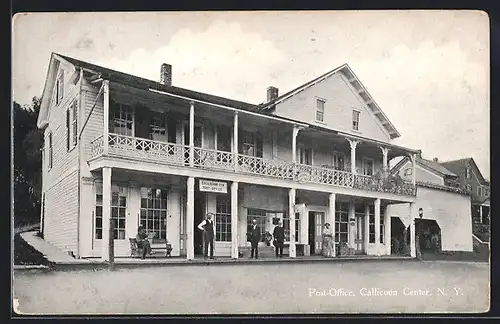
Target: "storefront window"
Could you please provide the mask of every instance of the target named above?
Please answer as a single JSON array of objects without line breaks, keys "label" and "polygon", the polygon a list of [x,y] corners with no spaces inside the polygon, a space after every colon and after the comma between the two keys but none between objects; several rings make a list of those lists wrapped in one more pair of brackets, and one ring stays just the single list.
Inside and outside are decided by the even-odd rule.
[{"label": "storefront window", "polygon": [[341,203],[336,203],[335,214],[336,214],[335,221],[335,242],[338,243],[344,242],[348,242],[349,215],[348,211],[349,207],[348,203],[344,203],[340,202]]},{"label": "storefront window", "polygon": [[216,241],[227,242],[231,242],[231,203],[229,198],[225,195],[216,195],[216,213],[215,217],[216,231]]},{"label": "storefront window", "polygon": [[167,197],[167,189],[151,188],[142,187],[141,190],[141,198],[140,221],[141,226],[143,226],[147,233],[156,232],[155,239],[163,240],[167,239]]},{"label": "storefront window", "polygon": [[[125,239],[127,201],[128,192],[126,187],[121,186],[114,184],[111,188],[111,223],[113,227],[113,239]],[[95,206],[95,216],[94,229],[95,227],[94,235],[95,239],[102,239],[103,231],[103,190],[102,183],[96,183],[95,186],[96,195]]]}]

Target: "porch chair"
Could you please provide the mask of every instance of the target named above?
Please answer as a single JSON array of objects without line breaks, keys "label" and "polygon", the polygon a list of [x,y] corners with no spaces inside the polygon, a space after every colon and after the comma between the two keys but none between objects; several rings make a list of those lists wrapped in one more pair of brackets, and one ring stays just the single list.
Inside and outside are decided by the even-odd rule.
[{"label": "porch chair", "polygon": [[129,238],[130,247],[131,251],[131,257],[140,257],[142,254],[142,249],[138,247],[137,240],[136,238]]}]

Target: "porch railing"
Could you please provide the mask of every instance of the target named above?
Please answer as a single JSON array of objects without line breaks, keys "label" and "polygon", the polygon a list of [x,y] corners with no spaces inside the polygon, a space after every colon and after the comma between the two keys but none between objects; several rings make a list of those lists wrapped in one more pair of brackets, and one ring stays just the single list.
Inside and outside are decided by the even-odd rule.
[{"label": "porch railing", "polygon": [[[393,193],[399,195],[416,196],[416,187],[409,182],[391,177],[382,177],[378,174],[374,176],[356,175],[348,171],[337,170],[332,168],[314,166],[288,162],[281,160],[272,160],[224,151],[195,147],[193,149],[193,160],[190,159],[190,146],[170,143],[110,133],[108,137],[108,155],[164,164],[190,166],[197,168],[219,170],[270,177],[301,182],[308,182],[373,191]],[[96,158],[104,154],[104,145],[102,134],[91,142],[91,158]]]}]

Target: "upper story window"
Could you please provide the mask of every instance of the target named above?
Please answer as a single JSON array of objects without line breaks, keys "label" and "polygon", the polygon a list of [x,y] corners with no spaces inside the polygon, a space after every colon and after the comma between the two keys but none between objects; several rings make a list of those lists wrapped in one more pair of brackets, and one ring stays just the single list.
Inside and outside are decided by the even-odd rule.
[{"label": "upper story window", "polygon": [[316,99],[316,121],[320,122],[324,122],[325,101],[325,100],[320,99]]},{"label": "upper story window", "polygon": [[52,133],[51,131],[48,135],[48,168],[51,169],[53,165],[53,140]]},{"label": "upper story window", "polygon": [[333,155],[333,165],[335,170],[345,170],[345,156],[343,153],[339,152],[334,152]]},{"label": "upper story window", "polygon": [[484,194],[484,188],[482,186],[478,186],[477,189],[477,196],[478,196],[482,197]]},{"label": "upper story window", "polygon": [[312,148],[304,147],[299,147],[299,148],[297,151],[297,160],[299,164],[310,165],[312,165],[312,158],[313,154],[312,152]]},{"label": "upper story window", "polygon": [[239,152],[244,155],[252,156],[257,157],[263,157],[263,142],[261,137],[258,133],[242,130],[240,130],[240,134],[241,138],[239,145]]},{"label": "upper story window", "polygon": [[470,179],[471,177],[471,172],[470,167],[467,166],[465,170],[465,175],[466,179]]},{"label": "upper story window", "polygon": [[56,105],[59,105],[62,101],[64,94],[64,73],[61,69],[56,80],[56,94],[55,98],[56,102]]},{"label": "upper story window", "polygon": [[112,126],[112,132],[117,134],[130,136],[134,136],[134,110],[132,106],[121,104],[116,104],[112,106],[114,112]]},{"label": "upper story window", "polygon": [[160,112],[151,111],[150,114],[150,127],[151,137],[153,140],[160,141],[167,141],[167,135],[165,119],[165,114]]},{"label": "upper story window", "polygon": [[407,176],[412,176],[412,168],[409,167],[404,170],[404,174],[405,178]]},{"label": "upper story window", "polygon": [[466,184],[465,188],[467,189],[465,190],[472,191],[471,185],[470,184]]},{"label": "upper story window", "polygon": [[352,129],[356,131],[360,130],[359,129],[360,113],[360,112],[356,110],[353,110],[352,113]]},{"label": "upper story window", "polygon": [[363,158],[363,174],[368,176],[372,176],[374,173],[374,160],[369,158]]}]

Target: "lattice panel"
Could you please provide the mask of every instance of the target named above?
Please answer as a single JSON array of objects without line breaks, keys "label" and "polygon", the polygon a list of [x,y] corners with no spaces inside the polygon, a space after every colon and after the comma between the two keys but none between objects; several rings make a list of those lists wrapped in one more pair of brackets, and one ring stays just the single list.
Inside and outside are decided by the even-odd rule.
[{"label": "lattice panel", "polygon": [[218,169],[229,170],[234,170],[234,154],[230,152],[220,151],[194,147],[194,165],[201,167]]},{"label": "lattice panel", "polygon": [[91,147],[91,158],[94,158],[99,156],[103,154],[104,145],[102,144],[104,143],[103,138],[103,134],[92,141],[91,142],[90,149]]},{"label": "lattice panel", "polygon": [[293,164],[280,161],[276,160],[264,160],[266,159],[255,157],[238,154],[238,172],[245,172],[259,175],[275,177],[285,179],[293,179]]}]

